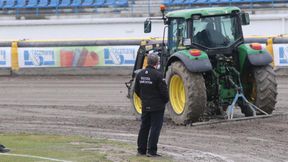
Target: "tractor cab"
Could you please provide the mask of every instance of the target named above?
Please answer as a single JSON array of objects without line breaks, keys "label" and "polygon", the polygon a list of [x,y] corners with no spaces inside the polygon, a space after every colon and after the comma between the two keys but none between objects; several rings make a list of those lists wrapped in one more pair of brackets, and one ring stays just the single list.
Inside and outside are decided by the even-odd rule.
[{"label": "tractor cab", "polygon": [[221,50],[221,53],[231,54],[233,49],[241,44],[245,43],[244,42],[241,25],[249,24],[249,19],[248,14],[241,13],[239,9],[235,7],[230,8],[207,8],[199,9],[183,10],[171,12],[166,15],[166,23],[168,26],[168,49],[171,54],[176,52],[180,50],[193,48],[194,49],[199,49],[205,51],[208,55],[215,54]]}]

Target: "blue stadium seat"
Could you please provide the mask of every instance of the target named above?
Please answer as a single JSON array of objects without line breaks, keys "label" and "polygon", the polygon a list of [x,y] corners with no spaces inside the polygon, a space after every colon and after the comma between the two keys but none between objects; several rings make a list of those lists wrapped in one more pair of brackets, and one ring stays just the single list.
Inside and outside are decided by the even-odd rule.
[{"label": "blue stadium seat", "polygon": [[168,6],[172,5],[172,1],[174,0],[164,0],[163,4]]},{"label": "blue stadium seat", "polygon": [[231,4],[233,2],[230,0],[219,0],[218,4],[219,3],[226,4]]},{"label": "blue stadium seat", "polygon": [[252,2],[257,2],[255,3],[262,2],[271,2],[272,4],[273,0],[252,0]]},{"label": "blue stadium seat", "polygon": [[1,9],[4,5],[4,0],[0,0],[0,7]]},{"label": "blue stadium seat", "polygon": [[124,6],[122,7],[127,6],[128,6],[128,0],[117,0],[116,3],[117,6]]},{"label": "blue stadium seat", "polygon": [[77,7],[81,6],[82,0],[73,0],[71,4],[72,7]]},{"label": "blue stadium seat", "polygon": [[59,7],[70,7],[71,3],[71,1],[69,0],[62,0],[60,4],[59,3]]},{"label": "blue stadium seat", "polygon": [[[105,7],[107,5],[108,6],[115,5],[116,1],[115,3],[115,0],[106,0],[105,4],[104,2]],[[96,0],[96,1],[97,1],[98,0]]]},{"label": "blue stadium seat", "polygon": [[213,4],[217,4],[221,1],[217,0],[209,0],[209,3]]},{"label": "blue stadium seat", "polygon": [[37,7],[38,3],[38,0],[29,0],[27,6],[26,4],[26,8],[33,8]]},{"label": "blue stadium seat", "polygon": [[40,0],[38,6],[37,4],[37,8],[44,8],[48,6],[48,0]]},{"label": "blue stadium seat", "polygon": [[182,3],[188,5],[195,4],[193,3],[197,0],[186,0]]},{"label": "blue stadium seat", "polygon": [[101,7],[103,7],[105,3],[105,0],[96,0],[96,3],[95,1],[94,6]]},{"label": "blue stadium seat", "polygon": [[176,0],[172,1],[172,4],[175,5],[179,5],[183,4],[183,1],[185,0]]},{"label": "blue stadium seat", "polygon": [[243,0],[230,0],[230,3],[243,3]]},{"label": "blue stadium seat", "polygon": [[50,7],[58,7],[59,5],[59,0],[51,0],[49,5],[47,6]]},{"label": "blue stadium seat", "polygon": [[15,0],[6,0],[6,4],[2,7],[5,8],[14,8],[15,4]]},{"label": "blue stadium seat", "polygon": [[193,3],[196,4],[209,4],[208,0],[197,0]]},{"label": "blue stadium seat", "polygon": [[24,8],[26,5],[26,0],[16,0],[16,3],[15,8]]},{"label": "blue stadium seat", "polygon": [[81,6],[86,7],[92,7],[94,2],[94,0],[84,0],[84,1],[81,5]]}]

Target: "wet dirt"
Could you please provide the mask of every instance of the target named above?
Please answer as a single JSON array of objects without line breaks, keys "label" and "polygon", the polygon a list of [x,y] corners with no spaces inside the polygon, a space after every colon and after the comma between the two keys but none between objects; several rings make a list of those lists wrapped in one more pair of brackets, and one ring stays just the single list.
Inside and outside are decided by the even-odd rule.
[{"label": "wet dirt", "polygon": [[[132,114],[130,102],[126,97],[127,91],[124,83],[131,78],[127,76],[48,76],[42,77],[22,76],[20,77],[0,77],[0,132],[20,132],[73,135],[80,135],[84,136],[105,138],[132,143],[136,145],[137,134],[140,124]],[[288,162],[288,102],[287,98],[288,92],[288,77],[277,77],[278,87],[278,102],[272,117],[234,122],[227,122],[219,124],[196,126],[179,126],[175,125],[169,120],[165,120],[161,134],[159,144],[159,153],[172,157],[174,161],[213,161],[218,162],[223,161],[248,162],[267,162],[271,161],[284,162]],[[124,154],[136,154],[135,153],[127,152]]]}]

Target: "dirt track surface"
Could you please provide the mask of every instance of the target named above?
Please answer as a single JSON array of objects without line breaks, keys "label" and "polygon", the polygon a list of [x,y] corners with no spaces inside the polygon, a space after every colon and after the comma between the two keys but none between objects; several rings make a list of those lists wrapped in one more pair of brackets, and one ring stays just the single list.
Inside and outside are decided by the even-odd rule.
[{"label": "dirt track surface", "polygon": [[[60,76],[56,77],[0,77],[0,132],[24,132],[61,134],[70,135],[80,135],[96,137],[101,137],[130,142],[136,145],[136,140],[140,122],[135,120],[132,115],[129,101],[125,96],[127,91],[124,82],[129,80],[129,77],[114,77],[110,76],[92,77],[79,77]],[[188,126],[177,126],[169,121],[165,121],[160,139],[159,152],[165,155],[170,156],[176,161],[193,161],[197,162],[212,161],[220,162],[224,161],[247,162],[266,162],[271,161],[284,162],[288,162],[288,102],[287,98],[288,90],[288,78],[282,77],[278,77],[278,100],[277,107],[272,117],[263,119],[252,120],[194,127]]]}]

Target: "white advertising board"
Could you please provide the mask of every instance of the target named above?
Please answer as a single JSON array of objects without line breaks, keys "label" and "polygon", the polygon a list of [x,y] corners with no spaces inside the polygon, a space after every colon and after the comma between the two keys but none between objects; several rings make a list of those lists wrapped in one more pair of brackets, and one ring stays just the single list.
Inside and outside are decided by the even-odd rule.
[{"label": "white advertising board", "polygon": [[56,67],[55,52],[53,48],[19,48],[18,51],[19,67]]},{"label": "white advertising board", "polygon": [[11,48],[9,47],[0,47],[0,67],[11,67]]},{"label": "white advertising board", "polygon": [[273,46],[274,60],[275,66],[288,66],[288,44],[274,44]]}]

